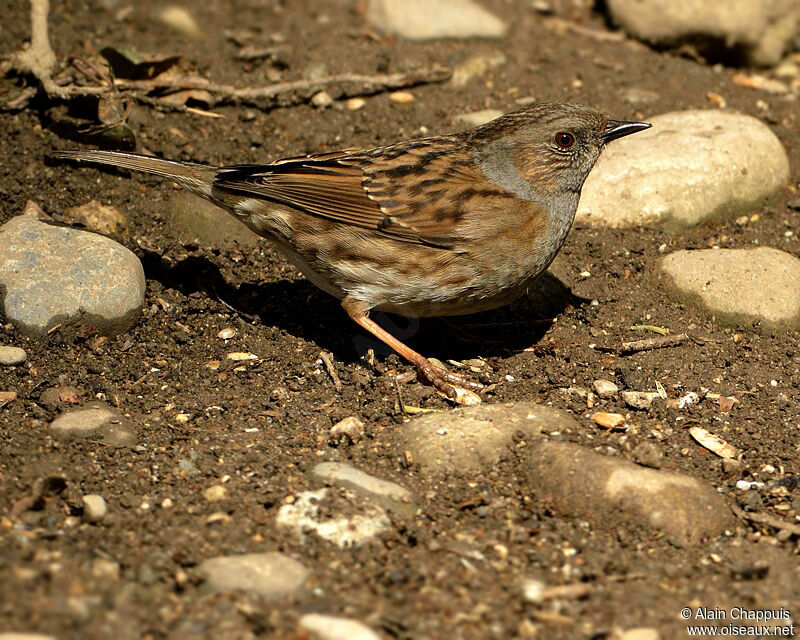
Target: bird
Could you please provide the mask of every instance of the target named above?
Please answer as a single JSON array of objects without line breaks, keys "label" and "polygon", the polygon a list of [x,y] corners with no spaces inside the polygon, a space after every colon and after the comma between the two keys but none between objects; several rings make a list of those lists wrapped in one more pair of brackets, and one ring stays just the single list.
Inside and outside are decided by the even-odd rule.
[{"label": "bird", "polygon": [[245,164],[218,167],[126,152],[95,149],[54,151],[54,157],[108,165],[166,177],[225,210],[256,233],[270,240],[314,285],[339,299],[350,318],[413,365],[418,376],[458,404],[478,404],[481,384],[437,366],[377,324],[369,313],[380,310],[408,317],[454,316],[498,308],[522,296],[548,267],[563,244],[572,225],[585,179],[607,143],[650,127],[650,123],[612,119],[595,108],[570,102],[534,103],[472,129],[458,133],[413,139],[375,148],[326,152],[282,159],[266,164]]}]

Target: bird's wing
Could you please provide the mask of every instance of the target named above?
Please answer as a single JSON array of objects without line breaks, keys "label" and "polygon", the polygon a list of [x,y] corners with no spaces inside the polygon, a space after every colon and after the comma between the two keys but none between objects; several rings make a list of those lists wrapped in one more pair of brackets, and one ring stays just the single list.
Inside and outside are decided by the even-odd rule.
[{"label": "bird's wing", "polygon": [[425,139],[364,151],[327,153],[278,161],[270,165],[252,166],[246,165],[224,168],[219,171],[214,184],[215,188],[267,199],[336,222],[375,231],[397,240],[451,249],[459,239],[458,226],[468,200],[479,192],[475,185],[486,181],[467,156],[457,153],[457,139],[448,137]]}]

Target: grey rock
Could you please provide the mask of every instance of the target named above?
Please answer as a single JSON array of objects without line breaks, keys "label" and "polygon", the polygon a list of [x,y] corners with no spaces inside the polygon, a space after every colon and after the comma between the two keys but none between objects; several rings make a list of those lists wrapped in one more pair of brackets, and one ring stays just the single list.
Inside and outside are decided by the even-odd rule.
[{"label": "grey rock", "polygon": [[751,64],[767,66],[777,64],[796,33],[800,18],[800,5],[794,0],[715,0],[711,3],[706,0],[608,0],[607,6],[614,21],[635,37],[660,46],[678,45],[685,42],[701,49],[717,50],[722,44],[734,53],[743,54]]},{"label": "grey rock", "polygon": [[497,17],[471,0],[437,0],[433,2],[426,0],[405,0],[401,3],[394,0],[370,0],[366,16],[369,23],[378,31],[413,40],[426,40],[442,38],[500,38],[507,32],[507,25]]},{"label": "grey rock", "polygon": [[661,396],[656,392],[651,392],[628,390],[620,393],[621,398],[630,408],[637,409],[649,409],[653,402]]},{"label": "grey rock", "polygon": [[93,523],[97,523],[102,521],[108,513],[108,507],[103,497],[96,494],[87,494],[82,497],[83,507],[83,517],[86,522]]},{"label": "grey rock", "polygon": [[336,441],[344,438],[351,443],[356,443],[364,436],[364,424],[361,420],[354,416],[350,416],[340,421],[331,427],[330,432],[331,439]]},{"label": "grey rock", "polygon": [[486,53],[477,54],[469,57],[455,65],[453,69],[453,73],[450,81],[452,85],[459,87],[464,86],[473,80],[481,77],[488,73],[490,70],[504,66],[507,62],[506,55],[501,51],[496,50]]},{"label": "grey rock", "polygon": [[91,402],[78,409],[63,413],[51,423],[49,429],[52,436],[60,440],[71,440],[91,438],[116,447],[130,447],[136,445],[136,437],[124,424],[119,413],[104,403],[100,402]]},{"label": "grey rock", "polygon": [[692,305],[715,317],[720,323],[731,326],[741,323],[759,323],[768,330],[800,328],[800,260],[790,254],[773,248],[762,247],[754,249],[734,249],[679,251],[660,258],[657,268],[657,273],[668,293],[674,300]]},{"label": "grey rock", "polygon": [[295,560],[279,552],[266,552],[227,556],[221,556],[205,560],[198,565],[198,572],[205,580],[204,589],[213,592],[224,592],[241,591],[270,601],[296,593],[302,586],[310,574],[310,570]]},{"label": "grey rock", "polygon": [[8,346],[0,346],[0,365],[11,366],[17,366],[22,364],[27,360],[27,355],[24,349],[18,347]]},{"label": "grey rock", "polygon": [[324,462],[315,466],[312,471],[312,476],[316,479],[334,486],[348,488],[373,501],[388,510],[393,511],[404,517],[411,517],[416,510],[413,495],[409,490],[395,483],[380,479],[370,475],[348,464],[336,462]]},{"label": "grey rock", "polygon": [[175,194],[169,201],[167,218],[171,227],[177,231],[179,239],[185,244],[195,244],[202,247],[232,249],[237,247],[246,248],[256,247],[261,241],[260,237],[228,213],[205,200],[186,191],[182,191]]},{"label": "grey rock", "polygon": [[653,128],[625,139],[611,143],[601,156],[585,183],[576,215],[576,220],[596,226],[623,227],[661,223],[674,229],[697,224],[718,214],[732,215],[755,208],[786,185],[789,177],[789,162],[783,145],[766,125],[753,117],[733,112],[700,110],[668,113],[650,118]]},{"label": "grey rock", "polygon": [[598,454],[581,446],[564,442],[543,442],[530,448],[526,474],[532,496],[558,514],[584,519],[607,531],[625,528],[637,533],[646,532],[663,534],[670,542],[681,547],[699,544],[704,539],[720,535],[734,525],[730,510],[716,490],[698,480],[679,473],[641,467],[624,460]]},{"label": "grey rock", "polygon": [[88,326],[109,335],[124,331],[134,324],[144,303],[145,279],[141,262],[131,251],[110,239],[96,234],[51,224],[29,216],[17,216],[0,228],[0,288],[6,290],[2,300],[2,315],[28,336],[42,338],[57,324]]},{"label": "grey rock", "polygon": [[342,548],[361,546],[385,531],[389,530],[392,525],[384,509],[370,500],[359,497],[352,497],[345,502],[346,516],[331,512],[331,508],[322,509],[319,504],[330,496],[330,489],[321,489],[316,491],[305,491],[296,495],[292,503],[283,505],[279,510],[276,517],[277,526],[292,530],[301,541],[305,541],[309,533],[315,533],[321,538]]},{"label": "grey rock", "polygon": [[399,434],[401,451],[409,453],[414,463],[430,472],[463,476],[472,476],[497,464],[510,448],[514,446],[515,437],[528,443],[540,437],[542,431],[551,432],[578,428],[575,420],[565,412],[538,404],[521,402],[504,404],[484,405],[428,414],[416,418],[403,427]]},{"label": "grey rock", "polygon": [[310,613],[300,617],[299,626],[321,640],[380,640],[380,636],[362,623],[355,620],[316,613]]},{"label": "grey rock", "polygon": [[598,379],[593,382],[593,388],[596,394],[601,398],[606,399],[612,397],[618,393],[618,386],[614,383],[608,380],[602,379]]}]

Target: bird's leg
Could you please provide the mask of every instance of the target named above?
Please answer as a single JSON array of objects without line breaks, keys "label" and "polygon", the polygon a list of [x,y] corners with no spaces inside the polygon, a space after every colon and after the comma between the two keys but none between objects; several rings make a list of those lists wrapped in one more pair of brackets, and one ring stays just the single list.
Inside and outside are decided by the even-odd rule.
[{"label": "bird's leg", "polygon": [[447,397],[460,404],[475,404],[480,401],[472,391],[482,390],[483,385],[437,367],[426,358],[412,349],[378,325],[368,316],[368,309],[364,308],[362,303],[347,299],[341,304],[353,321],[393,349],[400,355],[416,367],[418,376],[425,380],[444,393]]}]

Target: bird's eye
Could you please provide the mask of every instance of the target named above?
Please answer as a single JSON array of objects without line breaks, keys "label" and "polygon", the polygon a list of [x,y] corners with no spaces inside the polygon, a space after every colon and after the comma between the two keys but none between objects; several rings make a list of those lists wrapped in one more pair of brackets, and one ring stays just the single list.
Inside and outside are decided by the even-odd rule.
[{"label": "bird's eye", "polygon": [[563,131],[555,134],[554,139],[555,144],[562,149],[569,149],[575,143],[575,139],[574,135],[568,132]]}]

